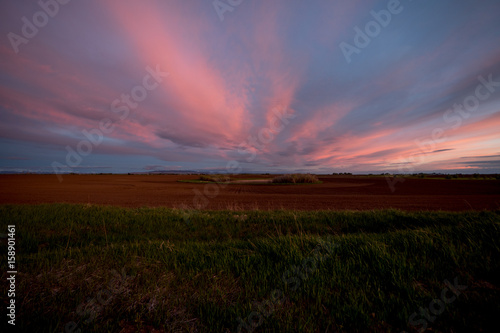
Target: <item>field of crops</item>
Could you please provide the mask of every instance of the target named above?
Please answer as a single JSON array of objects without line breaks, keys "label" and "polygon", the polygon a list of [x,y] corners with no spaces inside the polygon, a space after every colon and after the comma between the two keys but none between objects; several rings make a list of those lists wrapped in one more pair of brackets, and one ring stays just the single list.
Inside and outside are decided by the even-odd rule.
[{"label": "field of crops", "polygon": [[[18,274],[17,279],[18,329],[33,332],[137,332],[289,332],[422,331],[430,328],[435,332],[471,332],[495,326],[500,312],[500,211],[480,212],[405,212],[397,210],[353,211],[195,211],[186,219],[186,211],[168,208],[129,208],[80,204],[43,204],[39,205],[0,205],[0,224],[3,231],[10,224],[16,224]],[[6,258],[2,256],[2,267],[6,267]]]}]

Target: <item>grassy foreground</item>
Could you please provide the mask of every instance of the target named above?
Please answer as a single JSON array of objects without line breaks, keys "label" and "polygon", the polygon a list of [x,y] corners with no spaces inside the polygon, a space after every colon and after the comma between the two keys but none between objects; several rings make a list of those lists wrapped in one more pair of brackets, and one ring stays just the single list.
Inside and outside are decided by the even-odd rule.
[{"label": "grassy foreground", "polygon": [[[228,211],[206,211],[193,215],[186,224],[181,210],[158,208],[131,209],[83,205],[52,204],[34,206],[0,205],[0,232],[6,234],[8,224],[16,224],[17,276],[17,329],[33,332],[106,332],[171,332],[175,331],[222,332],[326,332],[344,331],[419,332],[426,328],[436,332],[471,332],[496,326],[500,305],[500,212],[474,212],[462,213],[430,212],[410,213],[393,210],[360,212]],[[6,256],[2,255],[2,281],[6,281]],[[4,310],[7,303],[5,287],[1,294]],[[6,253],[6,244],[1,242],[2,253]]]}]

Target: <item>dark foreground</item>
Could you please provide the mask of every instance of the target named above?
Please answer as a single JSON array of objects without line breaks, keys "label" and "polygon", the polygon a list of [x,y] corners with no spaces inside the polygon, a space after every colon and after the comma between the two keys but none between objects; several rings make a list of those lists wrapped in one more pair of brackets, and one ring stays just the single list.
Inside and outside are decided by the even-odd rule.
[{"label": "dark foreground", "polygon": [[[187,221],[182,211],[163,208],[129,208],[53,204],[49,205],[0,205],[0,228],[5,234],[9,224],[16,225],[17,277],[16,296],[17,312],[16,327],[19,331],[42,332],[103,332],[357,332],[415,332],[426,329],[436,332],[476,332],[496,327],[500,305],[500,212],[405,212],[393,210],[360,212],[296,211],[204,211],[193,213]],[[2,307],[6,308],[6,293],[2,292]],[[2,253],[6,253],[6,241],[2,240]],[[2,267],[7,267],[6,257],[2,256]],[[1,281],[6,281],[7,274],[4,268]]]}]

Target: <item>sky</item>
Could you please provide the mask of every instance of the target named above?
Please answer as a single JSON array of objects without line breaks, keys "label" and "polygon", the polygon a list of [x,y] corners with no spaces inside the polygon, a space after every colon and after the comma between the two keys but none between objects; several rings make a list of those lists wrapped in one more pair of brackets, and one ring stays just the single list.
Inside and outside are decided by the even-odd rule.
[{"label": "sky", "polygon": [[357,1],[251,0],[207,0],[201,1],[65,0],[9,1],[0,2],[0,172],[79,173],[118,173],[166,170],[219,172],[404,173],[431,172],[460,173],[500,173],[500,1],[414,0]]}]

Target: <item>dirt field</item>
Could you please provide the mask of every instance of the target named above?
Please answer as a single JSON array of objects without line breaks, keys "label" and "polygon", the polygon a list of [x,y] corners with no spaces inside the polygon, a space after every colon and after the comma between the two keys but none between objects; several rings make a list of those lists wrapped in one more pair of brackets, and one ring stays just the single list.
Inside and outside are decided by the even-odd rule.
[{"label": "dirt field", "polygon": [[[393,193],[384,177],[352,176],[319,176],[322,184],[305,185],[233,184],[222,186],[211,184],[182,183],[176,180],[198,179],[196,175],[65,175],[61,184],[55,175],[0,175],[0,204],[16,203],[31,204],[63,202],[70,203],[85,203],[131,207],[152,206],[162,206],[178,208],[225,209],[286,209],[309,210],[327,209],[338,210],[360,210],[390,208],[397,208],[405,210],[438,210],[461,211],[465,210],[500,209],[500,180],[408,179],[401,183],[397,183]],[[241,175],[240,179],[273,177]]]}]

